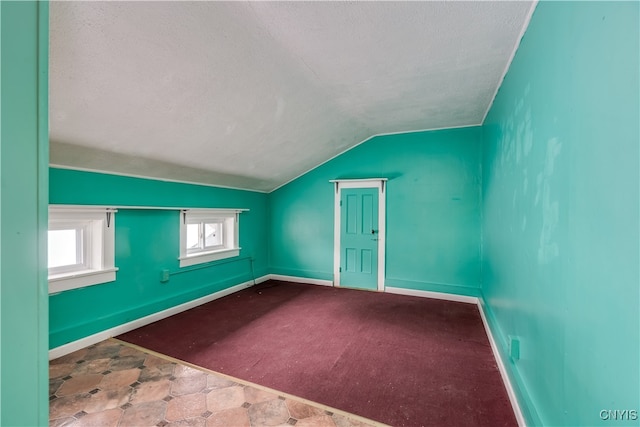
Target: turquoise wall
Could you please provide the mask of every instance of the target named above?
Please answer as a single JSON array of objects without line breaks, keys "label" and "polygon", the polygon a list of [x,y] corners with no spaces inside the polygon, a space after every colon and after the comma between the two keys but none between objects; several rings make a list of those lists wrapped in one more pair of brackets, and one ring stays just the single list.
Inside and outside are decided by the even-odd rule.
[{"label": "turquoise wall", "polygon": [[461,129],[410,133],[375,137],[326,163],[270,194],[270,273],[329,280],[333,278],[334,186],[328,181],[334,179],[385,177],[389,179],[386,192],[387,221],[386,270],[386,286],[470,295],[478,295],[480,283],[480,185],[481,131],[479,127]]},{"label": "turquoise wall", "polygon": [[[50,204],[76,204],[130,206],[236,208],[250,209],[240,215],[240,245],[242,249],[239,257],[211,263],[208,268],[179,267],[179,211],[161,210],[119,209],[116,218],[115,265],[119,268],[116,281],[63,292],[50,296],[50,344],[52,348],[130,321],[250,280],[267,274],[267,195],[262,193],[76,171],[51,168],[50,173]],[[172,274],[168,283],[160,282],[162,269],[168,269]]]},{"label": "turquoise wall", "polygon": [[[48,33],[46,4],[2,2],[0,6],[2,42],[2,96],[0,160],[2,187],[0,202],[1,369],[0,402],[0,425],[45,425],[48,417],[46,349],[66,343],[269,273],[331,280],[333,268],[333,188],[329,179],[388,177],[386,286],[481,296],[493,333],[505,360],[529,425],[638,425],[638,421],[602,421],[600,410],[639,410],[640,395],[639,190],[639,3],[540,2],[483,127],[375,137],[269,194],[57,169],[50,169],[50,203],[69,204],[250,208],[241,215],[241,256],[230,262],[223,261],[205,269],[178,268],[177,252],[179,236],[177,211],[120,209],[116,217],[116,249],[117,281],[48,296],[44,271],[47,183],[46,130],[46,50]],[[520,359],[514,362],[507,357],[508,336],[521,339]],[[167,283],[159,282],[162,268],[175,273]]]},{"label": "turquoise wall", "polygon": [[505,354],[509,334],[521,338],[521,359],[508,365],[530,425],[638,425],[639,421],[601,420],[600,410],[640,410],[639,295],[639,82],[639,4],[635,2],[540,2],[483,128],[484,149],[483,162],[483,293],[493,332]]},{"label": "turquoise wall", "polygon": [[47,349],[48,307],[46,265],[48,130],[48,2],[0,2],[1,75],[0,90],[0,180],[1,184],[0,205],[0,426],[31,426],[48,424],[48,364]]}]

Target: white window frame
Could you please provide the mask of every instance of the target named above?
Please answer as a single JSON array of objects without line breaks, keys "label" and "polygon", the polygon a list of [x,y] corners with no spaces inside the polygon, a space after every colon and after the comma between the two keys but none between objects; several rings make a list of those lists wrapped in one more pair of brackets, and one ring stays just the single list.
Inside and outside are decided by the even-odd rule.
[{"label": "white window frame", "polygon": [[[180,267],[187,267],[193,265],[215,261],[239,256],[241,248],[239,246],[239,215],[242,210],[214,209],[185,209],[180,212],[180,254],[179,258]],[[222,228],[223,244],[215,247],[203,247],[200,249],[187,249],[187,224],[200,224],[204,230],[204,224],[211,224],[216,223],[222,224]],[[204,240],[204,235],[199,237]]]},{"label": "white window frame", "polygon": [[115,258],[115,214],[118,210],[101,207],[62,205],[49,205],[49,230],[73,229],[82,230],[81,244],[82,260],[76,265],[51,268],[48,272],[49,293],[56,293],[73,289],[115,281],[117,269],[114,264]]},{"label": "white window frame", "polygon": [[76,220],[58,220],[49,223],[48,231],[72,230],[76,230],[76,264],[48,268],[48,275],[60,275],[68,273],[80,271],[88,269],[91,259],[89,253],[90,242],[85,242],[85,239],[90,239],[91,227],[90,221]]},{"label": "white window frame", "polygon": [[[207,252],[216,251],[227,247],[228,233],[226,219],[222,218],[208,218],[200,221],[192,217],[187,222],[186,226],[193,225],[197,225],[199,229],[198,233],[199,235],[199,242],[200,246],[197,248],[187,248],[187,255],[199,254],[203,252]],[[206,225],[211,225],[209,224],[216,225],[222,236],[221,243],[217,245],[207,246],[205,233]]]}]

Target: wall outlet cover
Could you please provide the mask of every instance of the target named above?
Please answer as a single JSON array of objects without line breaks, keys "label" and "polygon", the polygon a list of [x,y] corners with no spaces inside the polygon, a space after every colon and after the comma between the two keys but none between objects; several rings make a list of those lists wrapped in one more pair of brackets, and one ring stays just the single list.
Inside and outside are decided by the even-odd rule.
[{"label": "wall outlet cover", "polygon": [[519,337],[514,336],[510,336],[508,337],[509,347],[509,354],[510,358],[514,361],[516,361],[520,359],[520,341]]},{"label": "wall outlet cover", "polygon": [[164,282],[168,282],[170,277],[170,273],[168,269],[163,269],[161,272],[161,277],[160,281],[164,283]]}]

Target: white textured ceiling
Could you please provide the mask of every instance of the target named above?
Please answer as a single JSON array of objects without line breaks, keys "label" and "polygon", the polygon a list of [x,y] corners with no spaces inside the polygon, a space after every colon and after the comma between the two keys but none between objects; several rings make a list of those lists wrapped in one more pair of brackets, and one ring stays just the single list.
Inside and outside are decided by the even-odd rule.
[{"label": "white textured ceiling", "polygon": [[50,118],[51,164],[57,165],[269,191],[375,134],[481,124],[530,15],[532,2],[515,2],[51,2],[50,31]]}]

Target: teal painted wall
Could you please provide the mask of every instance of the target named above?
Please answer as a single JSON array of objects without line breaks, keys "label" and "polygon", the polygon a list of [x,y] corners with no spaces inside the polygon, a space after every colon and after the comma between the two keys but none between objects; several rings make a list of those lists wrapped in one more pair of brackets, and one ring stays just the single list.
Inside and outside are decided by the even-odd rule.
[{"label": "teal painted wall", "polygon": [[329,161],[270,194],[270,273],[328,280],[333,280],[334,186],[328,181],[334,179],[384,177],[389,178],[386,193],[387,222],[386,271],[386,286],[472,295],[478,295],[480,283],[480,187],[481,131],[479,127],[452,130],[421,132],[376,137]]},{"label": "teal painted wall", "polygon": [[48,126],[48,2],[0,2],[1,75],[0,90],[0,180],[1,184],[0,207],[0,426],[31,426],[48,424],[48,362],[47,351],[48,305],[46,273]]},{"label": "teal painted wall", "polygon": [[484,159],[483,164],[483,293],[493,332],[505,354],[509,334],[521,338],[521,359],[508,365],[530,425],[638,425],[640,421],[600,420],[600,410],[640,410],[639,295],[639,63],[639,2],[540,2],[483,128]]},{"label": "teal painted wall", "polygon": [[[239,257],[212,263],[212,267],[203,269],[179,268],[179,211],[120,209],[116,215],[115,263],[118,268],[117,281],[63,292],[50,296],[50,347],[54,348],[66,343],[244,282],[267,274],[267,195],[262,193],[109,175],[51,168],[50,173],[50,204],[74,204],[132,206],[235,208],[251,209],[240,215],[240,245],[242,249]],[[160,283],[163,268],[179,274],[171,275],[169,282]]]}]

